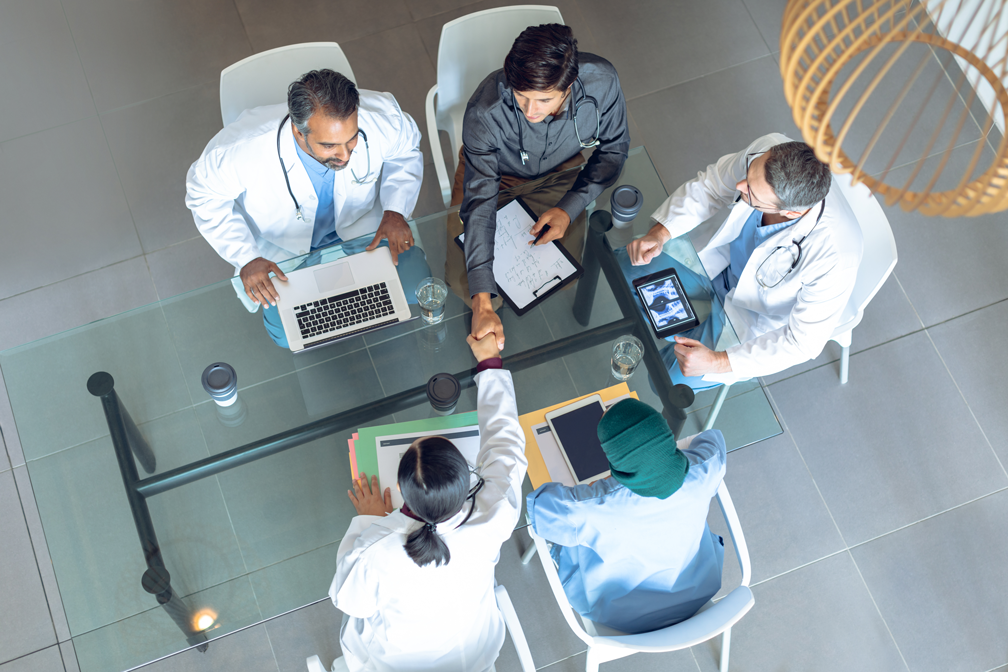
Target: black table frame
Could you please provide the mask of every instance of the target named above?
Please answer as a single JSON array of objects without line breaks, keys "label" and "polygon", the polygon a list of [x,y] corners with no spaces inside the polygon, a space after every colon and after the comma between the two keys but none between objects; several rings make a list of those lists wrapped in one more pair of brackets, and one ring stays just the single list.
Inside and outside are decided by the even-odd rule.
[{"label": "black table frame", "polygon": [[[369,403],[153,476],[139,478],[137,460],[148,475],[156,470],[156,457],[115,391],[113,377],[106,372],[96,372],[87,381],[88,391],[101,401],[147,568],[141,578],[142,587],[155,597],[186,637],[188,643],[204,652],[208,645],[207,634],[194,623],[195,615],[184,599],[173,591],[147,503],[147,498],[344,430],[360,427],[368,422],[427,402],[426,385],[415,387],[373,403]],[[684,385],[673,385],[644,317],[636,305],[630,287],[616,261],[605,234],[612,226],[609,212],[597,211],[591,215],[583,259],[584,275],[579,279],[572,311],[579,324],[586,327],[590,321],[600,270],[604,273],[624,318],[537,347],[507,358],[507,369],[516,372],[608,342],[622,334],[634,333],[644,345],[643,360],[663,405],[663,414],[675,434],[679,434],[687,418],[685,410],[694,402],[693,390]],[[471,386],[477,370],[473,368],[454,374],[463,386]]]}]

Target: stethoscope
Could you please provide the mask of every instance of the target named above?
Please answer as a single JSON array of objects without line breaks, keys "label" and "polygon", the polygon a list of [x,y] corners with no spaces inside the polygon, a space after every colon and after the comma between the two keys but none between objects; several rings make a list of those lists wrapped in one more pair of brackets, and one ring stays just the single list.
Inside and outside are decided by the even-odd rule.
[{"label": "stethoscope", "polygon": [[[288,113],[281,121],[277,133],[277,152],[288,191],[296,209],[296,215],[298,220],[304,221],[303,210],[298,201],[294,195],[290,185],[286,167],[282,159],[280,144],[281,133],[285,124],[291,116]],[[351,167],[352,180],[354,184],[361,185],[366,184],[371,171],[370,156],[367,136],[363,129],[358,129],[358,134],[364,139],[365,145],[365,152],[367,156],[367,171],[363,178],[357,176]]]},{"label": "stethoscope", "polygon": [[[584,86],[579,77],[576,77],[576,83],[581,85],[582,91],[582,98],[574,106],[573,120],[575,133],[581,148],[591,148],[600,145],[600,114],[598,102],[594,97],[588,95]],[[596,131],[593,138],[587,142],[581,139],[577,124],[577,116],[579,108],[588,101],[594,106],[596,113]],[[529,156],[523,145],[522,124],[517,105],[512,91],[511,100],[512,107],[516,117],[518,128],[519,152],[523,166],[528,162]]]}]

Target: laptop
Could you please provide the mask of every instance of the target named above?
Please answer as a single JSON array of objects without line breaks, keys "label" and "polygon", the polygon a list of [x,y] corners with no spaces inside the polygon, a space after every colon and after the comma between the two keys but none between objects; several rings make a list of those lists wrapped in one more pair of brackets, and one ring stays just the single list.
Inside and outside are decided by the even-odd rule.
[{"label": "laptop", "polygon": [[280,317],[291,351],[298,352],[330,344],[352,336],[388,327],[413,319],[389,249],[384,246],[326,263],[299,269],[286,273],[288,282],[273,282],[279,297]]}]

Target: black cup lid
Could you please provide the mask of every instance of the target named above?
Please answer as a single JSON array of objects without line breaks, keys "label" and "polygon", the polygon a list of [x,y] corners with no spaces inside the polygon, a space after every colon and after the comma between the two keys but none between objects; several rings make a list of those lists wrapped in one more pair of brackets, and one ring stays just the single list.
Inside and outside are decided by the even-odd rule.
[{"label": "black cup lid", "polygon": [[453,375],[446,373],[439,373],[431,377],[427,385],[427,395],[430,402],[435,408],[444,409],[453,407],[457,402],[460,396],[461,390],[461,386],[459,382]]},{"label": "black cup lid", "polygon": [[204,371],[202,377],[202,384],[206,392],[210,394],[217,394],[228,391],[236,386],[237,375],[234,369],[228,364],[221,362],[209,365]]},{"label": "black cup lid", "polygon": [[640,211],[643,205],[643,197],[641,193],[637,188],[630,185],[621,185],[613,191],[610,204],[612,215],[617,218],[623,220],[633,219]]}]

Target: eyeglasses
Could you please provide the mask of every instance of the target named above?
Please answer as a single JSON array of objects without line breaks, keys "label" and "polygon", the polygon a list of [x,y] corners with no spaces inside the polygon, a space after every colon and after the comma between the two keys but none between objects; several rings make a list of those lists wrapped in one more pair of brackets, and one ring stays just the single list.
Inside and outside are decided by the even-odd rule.
[{"label": "eyeglasses", "polygon": [[[751,164],[756,158],[765,153],[765,151],[751,153],[746,155],[746,203],[755,209],[771,214],[781,212],[777,206],[757,202],[752,196],[750,186],[749,175]],[[737,203],[742,197],[742,193],[740,192],[739,196],[736,200]]]},{"label": "eyeglasses", "polygon": [[766,289],[774,288],[781,283],[791,271],[795,269],[802,257],[802,249],[801,245],[807,237],[818,225],[824,212],[825,202],[824,198],[814,225],[801,239],[797,240],[792,239],[791,244],[786,246],[778,246],[774,248],[765,260],[761,263],[756,272],[756,278],[760,285]]},{"label": "eyeglasses", "polygon": [[470,472],[471,476],[476,476],[477,480],[476,484],[470,488],[468,495],[467,493],[466,501],[471,501],[471,506],[469,511],[463,520],[459,524],[457,527],[460,527],[466,523],[472,515],[475,509],[475,498],[484,485],[484,480],[475,469],[470,468]]}]

